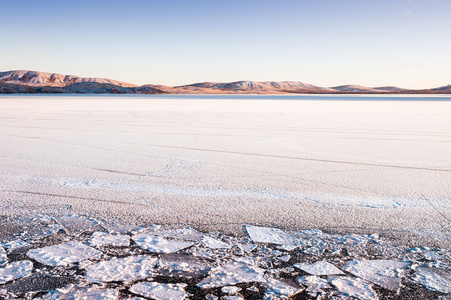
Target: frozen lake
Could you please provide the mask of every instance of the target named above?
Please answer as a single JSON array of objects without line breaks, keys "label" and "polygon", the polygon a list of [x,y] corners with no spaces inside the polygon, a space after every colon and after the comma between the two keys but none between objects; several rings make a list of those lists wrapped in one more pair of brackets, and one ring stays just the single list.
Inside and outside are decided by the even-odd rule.
[{"label": "frozen lake", "polygon": [[21,96],[0,96],[0,215],[13,215],[43,213],[51,215],[78,213],[98,218],[112,218],[131,223],[149,223],[193,226],[200,230],[221,230],[229,232],[242,232],[242,224],[266,225],[287,229],[315,228],[337,232],[381,233],[402,238],[449,244],[451,209],[451,97],[393,96],[247,96],[240,95],[204,96]]}]

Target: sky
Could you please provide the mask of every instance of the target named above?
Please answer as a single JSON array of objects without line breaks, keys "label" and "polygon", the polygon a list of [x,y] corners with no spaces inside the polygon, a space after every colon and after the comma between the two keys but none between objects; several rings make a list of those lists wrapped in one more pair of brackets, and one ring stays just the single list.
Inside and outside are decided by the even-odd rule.
[{"label": "sky", "polygon": [[0,0],[0,71],[17,70],[31,70],[91,77],[108,78],[138,84],[180,85],[206,81],[227,82],[243,80],[266,81],[298,81],[323,86],[336,86],[346,84],[355,84],[374,87],[392,85],[407,88],[430,88],[451,84],[451,0],[441,0],[252,0],[122,0],[79,0],[75,1],[25,0],[18,1]]}]

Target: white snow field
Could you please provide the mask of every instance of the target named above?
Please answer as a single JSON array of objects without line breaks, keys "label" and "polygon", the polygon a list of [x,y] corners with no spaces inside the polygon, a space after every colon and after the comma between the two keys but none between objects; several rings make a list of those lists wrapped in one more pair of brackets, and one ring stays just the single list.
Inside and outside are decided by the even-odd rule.
[{"label": "white snow field", "polygon": [[[204,232],[215,230],[243,234],[243,224],[258,225],[292,230],[319,229],[337,233],[375,233],[402,239],[408,242],[437,243],[442,247],[450,247],[451,191],[451,96],[351,96],[231,95],[95,96],[15,95],[0,97],[0,210],[2,215],[13,216],[39,213],[57,217],[79,214],[98,219],[106,218],[118,220],[118,224],[157,224],[179,228],[188,226]],[[74,226],[74,234],[87,223]]]}]

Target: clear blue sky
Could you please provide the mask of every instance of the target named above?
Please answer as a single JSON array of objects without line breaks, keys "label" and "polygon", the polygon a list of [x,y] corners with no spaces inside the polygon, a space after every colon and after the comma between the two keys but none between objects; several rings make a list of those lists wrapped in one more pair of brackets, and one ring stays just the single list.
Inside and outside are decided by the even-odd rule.
[{"label": "clear blue sky", "polygon": [[0,0],[0,71],[25,69],[93,77],[105,77],[138,84],[147,83],[173,85],[207,81],[225,82],[243,80],[272,81],[293,80],[324,86],[334,86],[344,84],[357,84],[369,86],[395,85],[408,88],[428,88],[451,84],[451,0],[261,0],[185,0],[123,0],[56,1],[40,0]]}]

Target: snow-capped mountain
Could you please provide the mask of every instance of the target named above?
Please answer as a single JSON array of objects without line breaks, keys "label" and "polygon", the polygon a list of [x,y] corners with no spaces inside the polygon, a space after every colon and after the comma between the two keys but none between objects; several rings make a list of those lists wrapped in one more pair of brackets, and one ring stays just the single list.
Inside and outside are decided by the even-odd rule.
[{"label": "snow-capped mountain", "polygon": [[347,92],[374,93],[385,93],[389,92],[389,91],[381,89],[373,88],[357,85],[344,85],[340,86],[332,87],[333,90],[341,91],[343,92]]},{"label": "snow-capped mountain", "polygon": [[121,82],[119,81],[101,78],[86,78],[70,75],[65,75],[54,73],[48,73],[35,71],[21,70],[13,70],[15,71],[0,72],[0,83],[15,84],[25,85],[32,86],[40,86],[63,87],[73,84],[78,83],[90,83],[111,84],[122,87],[136,87],[137,85]]},{"label": "snow-capped mountain", "polygon": [[226,83],[210,82],[205,82],[173,87],[169,86],[148,84],[141,86],[103,78],[86,78],[77,76],[24,70],[0,72],[0,94],[25,93],[71,93],[94,94],[451,94],[451,85],[444,86],[432,89],[414,90],[391,86],[377,87],[368,87],[357,85],[345,85],[333,87],[321,87],[306,83],[294,81],[239,81]]}]

